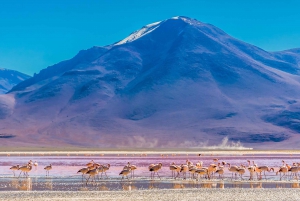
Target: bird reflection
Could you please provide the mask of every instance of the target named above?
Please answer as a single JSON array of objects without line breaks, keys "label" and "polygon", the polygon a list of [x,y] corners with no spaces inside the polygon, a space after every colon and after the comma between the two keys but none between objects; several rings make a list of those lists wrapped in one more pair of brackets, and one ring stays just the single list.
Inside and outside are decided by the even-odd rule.
[{"label": "bird reflection", "polygon": [[45,181],[45,188],[51,190],[53,189],[53,185],[52,178],[46,178]]},{"label": "bird reflection", "polygon": [[147,188],[152,189],[158,189],[159,187],[159,183],[157,183],[157,182],[152,180],[152,181],[149,182],[149,187]]},{"label": "bird reflection", "polygon": [[77,190],[82,191],[88,191],[90,190],[86,187],[81,187]]},{"label": "bird reflection", "polygon": [[250,188],[262,188],[262,182],[258,182],[260,183],[250,183]]},{"label": "bird reflection", "polygon": [[186,187],[182,184],[176,183],[173,184],[173,189],[181,189]]},{"label": "bird reflection", "polygon": [[238,183],[233,183],[232,186],[232,188],[242,188],[242,184]]},{"label": "bird reflection", "polygon": [[19,185],[19,180],[16,178],[12,178],[11,183],[11,187],[17,189],[18,189]]},{"label": "bird reflection", "polygon": [[291,183],[291,188],[299,188],[299,183],[295,182],[297,183]]},{"label": "bird reflection", "polygon": [[276,188],[286,188],[286,184],[284,183],[277,183],[276,186]]},{"label": "bird reflection", "polygon": [[99,186],[99,190],[102,191],[109,191],[110,189],[105,185],[107,184],[102,184]]},{"label": "bird reflection", "polygon": [[212,183],[201,183],[200,187],[203,188],[212,188]]},{"label": "bird reflection", "polygon": [[22,180],[21,179],[18,186],[18,190],[25,191],[31,191],[32,189],[32,182],[31,178],[26,178]]},{"label": "bird reflection", "polygon": [[130,183],[125,183],[122,185],[122,189],[125,191],[127,191],[136,190],[137,188],[134,184]]},{"label": "bird reflection", "polygon": [[222,183],[219,183],[219,187],[220,189],[224,189],[225,187],[225,186],[224,182],[220,182]]}]

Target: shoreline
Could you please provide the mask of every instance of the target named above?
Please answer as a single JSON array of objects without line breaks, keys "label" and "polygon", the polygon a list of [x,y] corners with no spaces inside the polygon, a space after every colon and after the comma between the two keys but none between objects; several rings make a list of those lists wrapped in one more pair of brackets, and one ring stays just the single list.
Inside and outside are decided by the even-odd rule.
[{"label": "shoreline", "polygon": [[172,156],[177,155],[177,156],[182,155],[190,155],[199,156],[220,155],[232,155],[234,156],[249,155],[253,154],[258,155],[274,155],[278,154],[287,155],[300,154],[300,150],[200,150],[202,149],[196,150],[166,150],[167,149],[155,150],[144,149],[130,150],[126,149],[122,150],[113,149],[107,150],[97,150],[93,149],[83,150],[59,150],[61,149],[53,150],[12,150],[4,151],[2,147],[0,150],[0,156],[19,156],[23,155],[24,156],[29,155],[27,156],[34,155],[68,155],[66,156],[90,155],[90,156],[97,155],[101,156],[110,155],[126,155],[130,156],[135,155],[168,155]]},{"label": "shoreline", "polygon": [[283,188],[279,189],[244,189],[234,188],[232,189],[185,189],[175,190],[171,189],[165,190],[158,190],[154,189],[150,190],[132,191],[92,191],[84,192],[80,191],[76,192],[64,191],[51,191],[27,192],[13,191],[9,192],[5,191],[0,193],[1,200],[13,200],[17,201],[20,200],[24,201],[31,200],[101,200],[120,200],[124,201],[129,200],[146,200],[150,201],[165,200],[219,200],[249,200],[254,201],[259,200],[299,200],[299,196],[300,194],[299,189],[287,189]]}]

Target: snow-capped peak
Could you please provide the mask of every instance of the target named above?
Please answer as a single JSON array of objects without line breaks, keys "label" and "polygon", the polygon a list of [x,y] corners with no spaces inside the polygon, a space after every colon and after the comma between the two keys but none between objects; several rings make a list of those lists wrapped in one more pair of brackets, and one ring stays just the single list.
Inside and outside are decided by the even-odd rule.
[{"label": "snow-capped peak", "polygon": [[188,24],[193,25],[198,25],[202,24],[202,23],[194,19],[188,17],[180,16],[176,16],[169,19],[149,24],[134,32],[124,39],[114,44],[115,45],[120,45],[134,41],[152,32],[163,24],[163,23],[173,21],[182,21]]},{"label": "snow-capped peak", "polygon": [[153,31],[157,28],[158,28],[161,22],[161,21],[153,23],[152,23],[145,26],[141,28],[141,29],[134,32],[124,39],[115,44],[115,45],[119,45],[134,41],[135,40],[136,40],[141,37],[147,34],[148,34]]}]

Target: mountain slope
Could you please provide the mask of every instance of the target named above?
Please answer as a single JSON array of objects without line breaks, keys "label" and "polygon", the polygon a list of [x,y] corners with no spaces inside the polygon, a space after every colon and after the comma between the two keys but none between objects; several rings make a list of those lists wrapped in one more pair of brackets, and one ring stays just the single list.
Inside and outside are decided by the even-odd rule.
[{"label": "mountain slope", "polygon": [[[4,96],[0,100],[5,108],[0,114],[2,126],[0,132],[14,136],[14,143],[26,146],[37,143],[51,146],[49,144],[100,147],[182,147],[201,146],[217,144],[227,135],[231,141],[240,141],[247,146],[256,147],[269,147],[282,148],[288,145],[292,147],[298,144],[298,116],[300,59],[298,50],[290,50],[279,52],[267,52],[259,48],[233,38],[214,26],[185,17],[176,17],[145,26],[119,42],[105,47],[96,47],[82,51],[72,59],[46,68],[32,78],[15,86],[8,95]],[[0,139],[1,144],[9,144],[13,138]]]},{"label": "mountain slope", "polygon": [[27,79],[31,77],[27,75],[19,72],[17,71],[1,68],[0,71],[0,94],[3,94],[7,92],[13,88],[14,86]]}]

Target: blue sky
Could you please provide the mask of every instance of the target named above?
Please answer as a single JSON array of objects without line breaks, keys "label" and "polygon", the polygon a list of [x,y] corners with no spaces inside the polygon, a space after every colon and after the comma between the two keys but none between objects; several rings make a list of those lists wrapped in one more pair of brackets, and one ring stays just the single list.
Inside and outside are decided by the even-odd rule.
[{"label": "blue sky", "polygon": [[277,1],[265,0],[185,0],[173,0],[167,1],[157,0],[48,0],[1,0],[0,17],[0,67],[17,70],[31,75],[48,66],[73,57],[80,50],[89,48],[93,46],[104,46],[123,39],[132,32],[147,24],[176,16],[187,16],[217,26],[227,33],[234,37],[269,51],[275,51],[300,47],[300,1],[294,0]]}]

